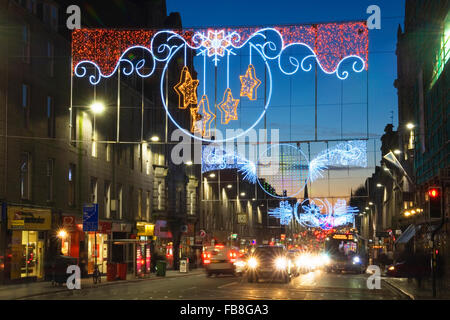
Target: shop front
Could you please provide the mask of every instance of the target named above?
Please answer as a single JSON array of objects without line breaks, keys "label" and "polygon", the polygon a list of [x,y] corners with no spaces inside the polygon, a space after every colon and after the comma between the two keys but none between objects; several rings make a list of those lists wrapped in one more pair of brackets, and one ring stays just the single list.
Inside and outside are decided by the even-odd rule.
[{"label": "shop front", "polygon": [[136,251],[136,260],[135,264],[136,268],[135,272],[137,277],[142,277],[150,274],[151,270],[151,243],[154,233],[155,225],[150,223],[142,222],[137,222],[136,225],[138,242],[136,242],[135,253]]},{"label": "shop front", "polygon": [[50,209],[44,209],[30,208],[19,206],[8,206],[7,211],[7,219],[8,241],[11,245],[11,252],[10,259],[7,260],[7,265],[4,269],[9,269],[9,280],[14,281],[29,279],[37,280],[44,278],[45,243],[52,225],[52,215]]},{"label": "shop front", "polygon": [[168,224],[166,220],[157,220],[155,224],[155,228],[156,244],[155,249],[159,257],[160,256],[165,256],[167,263],[167,268],[173,268],[173,245],[172,234],[169,229]]},{"label": "shop front", "polygon": [[94,272],[94,266],[96,262],[100,272],[104,275],[107,271],[108,253],[108,247],[109,237],[111,236],[112,228],[112,222],[99,221],[98,226],[98,232],[86,232],[87,236],[88,260],[88,273],[91,274]]},{"label": "shop front", "polygon": [[64,256],[68,256],[72,257],[77,258],[78,264],[80,257],[80,242],[84,243],[84,235],[82,227],[82,218],[71,215],[62,215],[62,228],[58,231],[58,235],[61,240],[61,251]]}]

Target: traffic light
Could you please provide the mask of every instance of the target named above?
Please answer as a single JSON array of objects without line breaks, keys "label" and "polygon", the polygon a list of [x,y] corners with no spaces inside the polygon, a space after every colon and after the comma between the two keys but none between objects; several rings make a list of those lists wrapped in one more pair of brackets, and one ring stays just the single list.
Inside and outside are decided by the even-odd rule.
[{"label": "traffic light", "polygon": [[430,187],[428,190],[428,199],[429,197],[428,206],[429,210],[430,218],[441,218],[442,216],[442,195],[441,188],[439,187]]}]

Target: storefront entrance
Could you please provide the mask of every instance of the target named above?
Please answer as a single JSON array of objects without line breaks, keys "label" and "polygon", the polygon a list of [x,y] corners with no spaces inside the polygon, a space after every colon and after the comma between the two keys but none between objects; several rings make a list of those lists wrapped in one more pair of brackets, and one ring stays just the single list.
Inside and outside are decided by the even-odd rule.
[{"label": "storefront entrance", "polygon": [[11,206],[8,209],[8,230],[11,230],[11,249],[10,272],[10,280],[17,280],[30,278],[41,279],[44,277],[45,241],[47,234],[47,230],[51,230],[51,214],[50,210]]}]

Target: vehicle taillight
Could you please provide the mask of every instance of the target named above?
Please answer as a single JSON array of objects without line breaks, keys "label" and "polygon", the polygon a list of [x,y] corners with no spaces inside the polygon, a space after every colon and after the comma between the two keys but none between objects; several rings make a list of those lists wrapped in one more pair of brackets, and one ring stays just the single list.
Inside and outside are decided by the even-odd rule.
[{"label": "vehicle taillight", "polygon": [[236,257],[238,255],[234,252],[229,252],[229,253],[230,262],[234,262],[236,261]]},{"label": "vehicle taillight", "polygon": [[203,253],[203,264],[210,264],[211,262],[210,257],[211,259],[211,257],[210,253]]}]

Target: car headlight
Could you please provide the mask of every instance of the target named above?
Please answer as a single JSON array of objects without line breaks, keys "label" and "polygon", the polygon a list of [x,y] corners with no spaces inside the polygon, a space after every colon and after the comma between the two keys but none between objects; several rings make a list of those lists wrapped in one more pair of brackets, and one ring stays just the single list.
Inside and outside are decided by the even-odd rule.
[{"label": "car headlight", "polygon": [[357,256],[356,255],[353,259],[353,263],[360,263],[361,262],[359,257]]},{"label": "car headlight", "polygon": [[395,267],[394,266],[391,266],[387,269],[391,271],[395,270]]},{"label": "car headlight", "polygon": [[275,261],[275,265],[277,269],[286,269],[286,268],[288,264],[287,259],[283,258],[277,258]]},{"label": "car headlight", "polygon": [[234,263],[235,266],[240,267],[245,267],[245,262],[243,261],[238,261]]},{"label": "car headlight", "polygon": [[323,265],[327,265],[330,264],[331,260],[329,256],[327,254],[323,254],[322,257],[322,263]]},{"label": "car headlight", "polygon": [[247,263],[250,268],[256,268],[258,265],[258,260],[257,262],[256,258],[250,258]]}]

